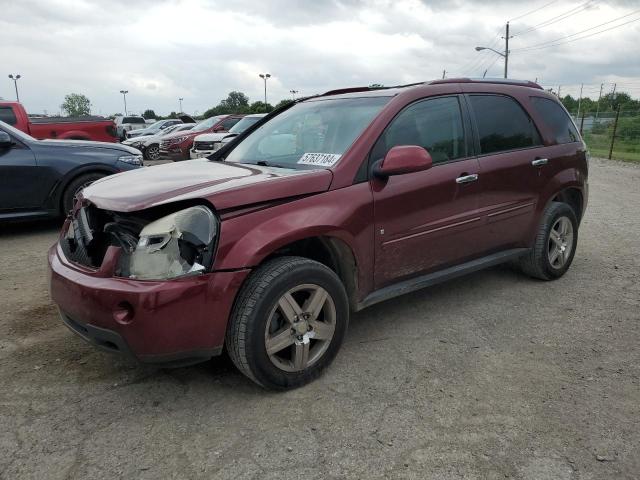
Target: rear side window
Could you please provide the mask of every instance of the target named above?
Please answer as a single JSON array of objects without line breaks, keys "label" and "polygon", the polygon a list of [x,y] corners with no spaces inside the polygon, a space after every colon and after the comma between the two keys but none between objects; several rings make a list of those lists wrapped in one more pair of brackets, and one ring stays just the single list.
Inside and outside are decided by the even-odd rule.
[{"label": "rear side window", "polygon": [[144,118],[140,117],[126,117],[123,119],[123,123],[132,124],[145,124],[145,122]]},{"label": "rear side window", "polygon": [[542,144],[540,136],[532,120],[522,107],[513,98],[495,95],[470,95],[470,100],[477,126],[480,145],[480,154],[486,154],[532,147]]},{"label": "rear side window", "polygon": [[434,164],[462,158],[467,156],[463,124],[459,101],[457,97],[443,97],[420,101],[411,105],[401,112],[391,123],[375,144],[371,156],[373,161],[383,158],[392,147],[406,145],[417,145],[427,149],[433,160]]},{"label": "rear side window", "polygon": [[8,107],[0,107],[0,121],[2,121],[10,125],[14,126],[17,122],[17,120],[12,108]]},{"label": "rear side window", "polygon": [[579,141],[579,135],[573,123],[563,108],[553,100],[541,97],[531,97],[532,104],[536,110],[544,120],[552,132],[555,142],[559,144],[570,143]]}]

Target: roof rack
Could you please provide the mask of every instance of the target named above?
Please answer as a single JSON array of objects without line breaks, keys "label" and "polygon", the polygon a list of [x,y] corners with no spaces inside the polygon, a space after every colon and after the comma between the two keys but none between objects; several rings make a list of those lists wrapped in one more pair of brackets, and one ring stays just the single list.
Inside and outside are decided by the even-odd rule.
[{"label": "roof rack", "polygon": [[393,89],[402,88],[420,85],[423,85],[427,82],[419,82],[415,83],[402,85],[384,86],[366,87],[353,87],[331,90],[319,95],[320,96],[336,95],[338,94],[353,93],[371,91]]},{"label": "roof rack", "polygon": [[470,78],[464,77],[462,78],[451,78],[435,80],[428,83],[430,85],[453,83],[478,83],[501,84],[528,87],[543,90],[543,88],[537,83],[526,80],[495,78]]}]

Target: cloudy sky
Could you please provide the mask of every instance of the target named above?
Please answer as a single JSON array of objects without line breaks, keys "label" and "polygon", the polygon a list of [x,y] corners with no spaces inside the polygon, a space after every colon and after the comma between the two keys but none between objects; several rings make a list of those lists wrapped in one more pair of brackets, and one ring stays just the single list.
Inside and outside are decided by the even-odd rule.
[{"label": "cloudy sky", "polygon": [[[292,88],[304,96],[339,87],[380,83],[386,85],[409,83],[441,77],[444,69],[451,76],[499,76],[503,74],[503,59],[488,51],[475,52],[477,44],[504,50],[504,23],[511,20],[510,78],[538,79],[545,86],[563,85],[563,92],[577,94],[580,82],[586,84],[585,93],[596,98],[602,82],[607,92],[616,81],[619,88],[640,97],[640,21],[612,28],[640,17],[640,0],[536,1],[526,2],[499,0],[99,0],[0,0],[0,98],[14,99],[13,84],[6,75],[19,72],[20,97],[29,111],[57,113],[65,93],[78,92],[90,97],[96,115],[123,111],[121,89],[128,89],[128,110],[138,113],[149,107],[162,114],[178,109],[178,97],[184,97],[184,111],[200,113],[219,102],[231,90],[244,91],[252,101],[263,98],[263,84],[257,73],[269,71],[268,98],[271,104],[289,96]],[[608,28],[612,30],[588,38],[572,41]]]}]

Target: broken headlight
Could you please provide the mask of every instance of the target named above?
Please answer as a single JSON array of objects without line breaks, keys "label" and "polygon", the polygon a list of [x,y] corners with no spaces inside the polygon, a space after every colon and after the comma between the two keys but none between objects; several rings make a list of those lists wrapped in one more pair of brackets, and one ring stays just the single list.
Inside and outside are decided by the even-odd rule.
[{"label": "broken headlight", "polygon": [[128,272],[122,272],[131,278],[146,280],[162,280],[203,273],[211,264],[215,239],[218,228],[218,220],[209,209],[203,206],[195,206],[169,215],[146,225],[140,233],[138,242],[134,250],[128,257]]}]

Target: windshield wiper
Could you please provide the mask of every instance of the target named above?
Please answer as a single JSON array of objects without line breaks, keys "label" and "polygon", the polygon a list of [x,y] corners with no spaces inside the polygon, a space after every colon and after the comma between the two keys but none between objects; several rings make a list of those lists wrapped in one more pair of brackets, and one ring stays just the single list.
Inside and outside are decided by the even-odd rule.
[{"label": "windshield wiper", "polygon": [[255,164],[259,166],[263,166],[279,168],[291,168],[291,167],[284,165],[274,163],[263,160],[258,160]]}]

